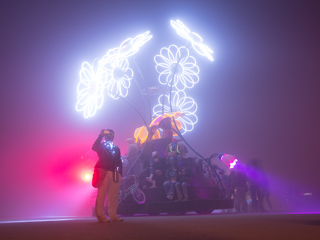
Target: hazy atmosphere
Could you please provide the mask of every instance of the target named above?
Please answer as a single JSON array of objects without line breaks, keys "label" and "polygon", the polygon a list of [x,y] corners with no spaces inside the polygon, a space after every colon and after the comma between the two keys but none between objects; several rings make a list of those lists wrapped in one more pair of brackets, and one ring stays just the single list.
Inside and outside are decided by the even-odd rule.
[{"label": "hazy atmosphere", "polygon": [[[86,61],[91,64],[95,58],[101,58],[109,49],[117,47],[127,38],[149,31],[154,37],[135,54],[131,67],[134,71],[134,77],[126,99],[148,120],[149,116],[145,106],[145,99],[138,86],[145,88],[142,75],[148,87],[160,85],[153,57],[160,53],[161,48],[174,44],[181,47],[185,42],[170,25],[170,20],[180,20],[192,31],[197,32],[214,52],[213,62],[191,50],[189,54],[196,58],[199,69],[199,81],[189,93],[198,105],[197,113],[198,121],[191,132],[187,132],[184,136],[190,145],[205,157],[222,152],[235,155],[239,161],[246,163],[252,159],[259,159],[270,181],[271,197],[275,211],[304,210],[301,205],[308,204],[311,210],[319,210],[319,198],[320,100],[320,69],[319,65],[320,47],[320,9],[318,1],[246,1],[204,1],[145,1],[141,0],[103,1],[17,1],[2,0],[0,4],[0,70],[2,112],[1,116],[0,209],[0,218],[51,216],[90,216],[94,189],[91,184],[80,179],[84,171],[92,169],[94,162],[87,160],[92,146],[102,128],[112,128],[115,132],[115,144],[119,146],[123,156],[127,151],[126,139],[133,136],[134,130],[144,124],[136,110],[127,102],[106,97],[102,106],[93,117],[85,119],[82,112],[76,112],[77,90],[82,63]],[[157,96],[150,96],[152,107],[157,103]],[[312,193],[311,199],[300,198],[304,193]],[[188,157],[197,156],[189,150]]]}]

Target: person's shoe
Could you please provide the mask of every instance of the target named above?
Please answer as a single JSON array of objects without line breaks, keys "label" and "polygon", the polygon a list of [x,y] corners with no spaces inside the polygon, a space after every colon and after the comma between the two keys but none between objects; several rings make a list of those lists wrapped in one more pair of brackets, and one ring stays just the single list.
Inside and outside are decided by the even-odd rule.
[{"label": "person's shoe", "polygon": [[179,202],[183,200],[182,199],[179,199],[175,200],[175,202]]},{"label": "person's shoe", "polygon": [[104,217],[105,218],[98,217],[97,215],[97,219],[99,223],[103,223],[110,222],[110,220]]},{"label": "person's shoe", "polygon": [[187,200],[189,199],[185,198],[181,201],[189,201]]},{"label": "person's shoe", "polygon": [[111,219],[110,218],[111,222],[123,222],[124,220],[118,217],[115,218]]},{"label": "person's shoe", "polygon": [[173,200],[173,195],[167,195],[167,197],[170,201]]}]

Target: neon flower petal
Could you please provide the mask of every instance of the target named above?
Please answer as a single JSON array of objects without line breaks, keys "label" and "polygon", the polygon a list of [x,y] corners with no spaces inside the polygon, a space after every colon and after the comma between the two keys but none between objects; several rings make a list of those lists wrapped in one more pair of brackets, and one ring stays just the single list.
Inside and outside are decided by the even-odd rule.
[{"label": "neon flower petal", "polygon": [[91,66],[87,61],[82,64],[82,68],[80,72],[80,81],[77,87],[77,96],[76,111],[83,111],[85,119],[93,116],[100,107],[101,109],[103,102],[104,98],[103,93],[105,82],[101,79],[103,79],[103,74],[101,70],[101,67],[98,60],[95,60]]},{"label": "neon flower petal", "polygon": [[192,44],[193,49],[201,55],[206,57],[211,61],[213,61],[214,60],[212,56],[213,52],[209,47],[202,43],[203,40],[202,40],[201,36],[194,32],[192,32],[179,20],[175,21],[171,20],[170,22],[172,27],[173,27],[180,36],[190,41]]},{"label": "neon flower petal", "polygon": [[[197,105],[194,100],[190,97],[187,97],[184,91],[173,91],[172,94],[172,112],[180,112],[184,114],[184,116],[178,117],[177,120],[178,120],[182,123],[181,134],[185,134],[185,133],[193,130],[195,124],[197,123],[198,119],[196,115],[195,114],[197,110]],[[161,116],[162,114],[162,105],[164,102],[163,108],[165,113],[171,113],[169,101],[170,101],[170,95],[164,95],[166,96],[161,95],[158,99],[158,104],[153,108],[153,112],[155,116]],[[162,98],[165,97],[165,99]]]},{"label": "neon flower petal", "polygon": [[[178,48],[176,45],[171,45],[167,48],[163,48],[160,50],[160,54],[155,56],[154,60],[156,64],[156,69],[159,74],[158,81],[159,79],[160,84],[172,86],[178,90],[183,90],[186,88],[192,88],[199,80],[198,74],[200,70],[196,64],[195,58],[189,55],[189,50],[183,47]],[[174,77],[173,82],[172,79],[173,75]]]},{"label": "neon flower petal", "polygon": [[106,85],[107,91],[109,96],[115,99],[119,99],[119,96],[124,97],[128,96],[128,90],[131,84],[131,80],[133,77],[133,72],[131,68],[129,68],[129,62],[127,58],[123,59],[119,58],[113,58],[113,59],[109,61],[109,63],[104,65],[103,68],[105,72],[106,70]]},{"label": "neon flower petal", "polygon": [[152,35],[149,35],[150,31],[147,31],[146,33],[140,34],[133,38],[128,38],[121,43],[119,47],[111,49],[110,49],[102,59],[101,62],[104,65],[117,58],[120,59],[128,58],[138,52],[140,48],[141,47],[152,38]]}]

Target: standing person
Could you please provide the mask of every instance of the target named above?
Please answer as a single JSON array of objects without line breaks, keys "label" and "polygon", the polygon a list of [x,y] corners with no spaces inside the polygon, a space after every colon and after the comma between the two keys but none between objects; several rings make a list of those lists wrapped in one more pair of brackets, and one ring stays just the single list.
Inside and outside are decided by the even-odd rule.
[{"label": "standing person", "polygon": [[[114,131],[110,129],[106,130],[102,129],[97,139],[93,145],[91,149],[98,153],[99,159],[94,167],[95,173],[93,174],[98,174],[99,181],[95,185],[98,189],[97,197],[95,207],[95,212],[98,222],[122,222],[123,220],[118,217],[117,214],[119,191],[121,179],[122,171],[122,165],[120,149],[113,144],[114,135]],[[108,212],[110,220],[105,217],[103,210],[106,196],[108,200]],[[103,137],[105,138],[105,141],[101,142]],[[93,183],[94,186],[94,180]]]}]

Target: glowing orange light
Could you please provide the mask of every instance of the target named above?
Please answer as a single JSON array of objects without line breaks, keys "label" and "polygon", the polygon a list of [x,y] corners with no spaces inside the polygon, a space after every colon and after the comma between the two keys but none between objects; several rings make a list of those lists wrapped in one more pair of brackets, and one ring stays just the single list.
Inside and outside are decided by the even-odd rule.
[{"label": "glowing orange light", "polygon": [[[137,128],[134,133],[134,137],[136,140],[136,142],[144,143],[147,139],[148,135],[148,131],[146,127],[144,126]],[[152,121],[149,126],[150,127],[154,126],[158,126],[158,125],[162,119],[169,117],[171,118],[174,117],[176,118],[184,116],[184,114],[180,112],[174,112],[170,114],[165,112],[163,116],[159,116],[152,120]],[[151,139],[151,140],[158,139],[160,138],[160,134],[158,130],[156,130],[154,134]],[[176,123],[179,130],[182,128],[182,122],[176,119]],[[176,129],[175,125],[174,125],[173,121],[171,121],[172,129]],[[173,135],[176,136],[178,135],[174,132]]]}]

